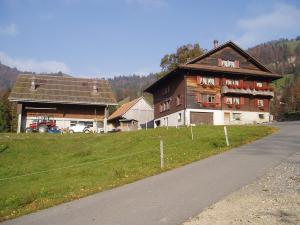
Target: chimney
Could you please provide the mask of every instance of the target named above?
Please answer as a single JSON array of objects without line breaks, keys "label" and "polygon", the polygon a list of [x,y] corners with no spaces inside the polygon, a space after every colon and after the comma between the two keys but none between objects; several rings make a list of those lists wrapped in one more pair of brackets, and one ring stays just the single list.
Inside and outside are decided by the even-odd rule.
[{"label": "chimney", "polygon": [[31,78],[31,85],[30,90],[32,91],[36,90],[37,85],[36,84],[36,80],[34,76]]},{"label": "chimney", "polygon": [[98,92],[97,81],[95,81],[97,80],[93,81],[92,92],[93,94],[97,94]]},{"label": "chimney", "polygon": [[219,44],[218,40],[214,40],[213,43],[213,47],[216,48],[220,45]]}]

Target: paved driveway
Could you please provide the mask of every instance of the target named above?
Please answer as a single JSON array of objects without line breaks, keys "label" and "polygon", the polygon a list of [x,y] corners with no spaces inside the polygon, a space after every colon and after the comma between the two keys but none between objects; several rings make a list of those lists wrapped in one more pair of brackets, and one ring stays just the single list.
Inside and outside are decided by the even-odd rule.
[{"label": "paved driveway", "polygon": [[169,225],[180,224],[189,218],[196,215],[206,207],[257,178],[265,173],[267,169],[276,165],[282,160],[300,151],[300,122],[279,123],[280,131],[272,135],[265,138],[244,146],[236,148],[231,151],[202,160],[177,169],[108,191],[100,193],[78,200],[47,209],[25,216],[5,222],[1,225],[15,224],[26,225],[90,225],[94,224],[113,225],[154,225],[165,224]]}]

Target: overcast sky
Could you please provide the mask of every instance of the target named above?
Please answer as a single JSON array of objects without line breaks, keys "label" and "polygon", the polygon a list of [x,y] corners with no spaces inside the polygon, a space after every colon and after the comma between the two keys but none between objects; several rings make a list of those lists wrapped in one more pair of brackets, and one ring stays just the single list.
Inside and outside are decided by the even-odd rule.
[{"label": "overcast sky", "polygon": [[43,72],[53,72],[62,71],[76,76],[103,77],[110,77],[116,75],[140,74],[145,75],[151,72],[159,72],[160,60],[164,54],[174,52],[178,46],[189,43],[200,43],[201,47],[208,49],[212,48],[212,41],[217,38],[221,43],[232,39],[244,49],[266,41],[282,38],[293,38],[300,35],[300,0],[277,1],[273,0],[238,0],[234,1],[224,0],[92,0],[0,0],[0,61],[4,64],[26,71]]}]

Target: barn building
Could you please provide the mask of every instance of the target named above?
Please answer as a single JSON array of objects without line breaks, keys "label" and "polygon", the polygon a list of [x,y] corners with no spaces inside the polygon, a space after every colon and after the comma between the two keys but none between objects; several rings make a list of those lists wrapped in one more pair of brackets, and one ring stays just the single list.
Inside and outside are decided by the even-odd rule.
[{"label": "barn building", "polygon": [[21,74],[18,77],[12,89],[9,100],[17,103],[18,125],[17,132],[25,131],[29,124],[41,117],[48,117],[55,121],[57,126],[62,129],[68,128],[70,126],[80,122],[84,123],[94,131],[98,131],[102,130],[106,133],[107,129],[108,106],[112,105],[116,105],[116,101],[110,86],[107,80],[97,79],[76,78],[67,76],[35,75]]},{"label": "barn building", "polygon": [[152,128],[153,124],[154,114],[152,106],[147,102],[143,96],[126,103],[122,105],[113,113],[108,117],[109,125],[110,129],[120,129],[123,131],[127,131],[140,129],[145,128]]}]

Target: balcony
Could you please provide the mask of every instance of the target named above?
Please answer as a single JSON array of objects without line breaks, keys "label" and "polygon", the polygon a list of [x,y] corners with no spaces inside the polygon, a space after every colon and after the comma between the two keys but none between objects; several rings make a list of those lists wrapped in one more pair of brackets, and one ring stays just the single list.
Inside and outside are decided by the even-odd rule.
[{"label": "balcony", "polygon": [[243,88],[236,86],[230,85],[232,86],[223,85],[221,88],[221,93],[224,94],[228,93],[235,94],[245,94],[250,95],[269,96],[274,97],[274,92],[272,88],[247,88],[243,87]]}]

